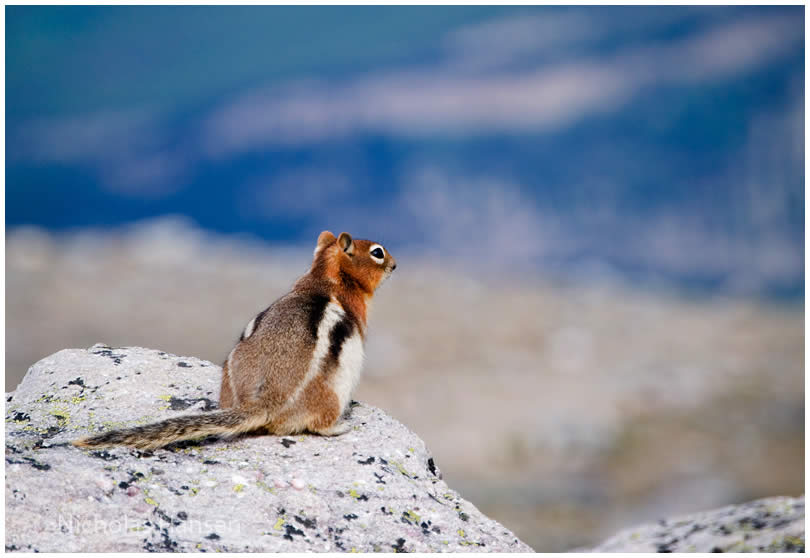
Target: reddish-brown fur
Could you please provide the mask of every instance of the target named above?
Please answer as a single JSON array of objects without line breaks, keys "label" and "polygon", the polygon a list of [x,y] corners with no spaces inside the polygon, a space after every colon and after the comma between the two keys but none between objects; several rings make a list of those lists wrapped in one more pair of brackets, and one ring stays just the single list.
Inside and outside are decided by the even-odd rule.
[{"label": "reddish-brown fur", "polygon": [[[313,360],[321,332],[314,336],[312,329],[322,322],[312,324],[318,308],[325,310],[327,302],[340,305],[344,314],[332,309],[341,320],[352,324],[363,339],[366,332],[369,302],[376,288],[397,267],[394,259],[385,249],[382,262],[373,260],[369,251],[376,243],[366,240],[354,240],[346,232],[337,237],[326,230],[319,235],[311,269],[297,281],[291,291],[254,319],[223,365],[219,412],[198,416],[185,416],[142,427],[110,432],[76,441],[76,446],[91,447],[121,444],[152,448],[171,442],[207,434],[237,433],[260,427],[273,434],[291,434],[306,430],[327,435],[342,433],[337,424],[343,411],[340,396],[345,403],[352,384],[343,382],[339,397],[330,381],[328,366],[336,366],[334,359]],[[357,349],[360,361],[346,369],[358,372],[363,350]],[[320,371],[311,362],[319,363]]]},{"label": "reddish-brown fur", "polygon": [[[361,334],[365,338],[368,314],[368,304],[376,288],[391,272],[397,265],[394,259],[386,250],[383,264],[373,261],[369,255],[369,249],[376,243],[368,240],[353,239],[345,232],[338,239],[330,231],[324,231],[319,236],[311,269],[294,284],[293,292],[304,295],[322,294],[336,300],[346,313],[354,316]],[[295,384],[302,380],[303,372],[293,378],[273,377],[277,390],[268,390],[263,396],[265,407],[278,409],[267,429],[278,434],[290,434],[305,430],[325,433],[338,421],[341,411],[337,398],[323,377],[314,378],[301,395],[296,405],[290,409],[283,409],[285,396],[295,389]],[[220,401],[221,408],[247,402],[249,398],[242,396],[234,399],[231,387],[232,380],[227,361],[223,366],[223,374]],[[238,394],[255,387],[256,379],[243,374],[241,381],[234,381]],[[262,367],[257,363],[247,367],[258,370]],[[250,343],[249,339],[241,343]],[[248,363],[239,363],[241,367]],[[275,391],[276,397],[270,396]]]},{"label": "reddish-brown fur", "polygon": [[[330,231],[323,231],[318,239],[317,252],[310,273],[302,277],[296,285],[296,288],[308,288],[310,283],[328,283],[327,289],[340,303],[343,308],[358,318],[364,335],[366,327],[368,303],[377,287],[397,265],[394,259],[386,250],[384,263],[381,265],[371,259],[368,252],[370,247],[377,243],[367,240],[353,239],[346,233],[341,234],[340,239],[336,239]],[[342,248],[339,241],[347,237],[351,245],[348,252]]]}]

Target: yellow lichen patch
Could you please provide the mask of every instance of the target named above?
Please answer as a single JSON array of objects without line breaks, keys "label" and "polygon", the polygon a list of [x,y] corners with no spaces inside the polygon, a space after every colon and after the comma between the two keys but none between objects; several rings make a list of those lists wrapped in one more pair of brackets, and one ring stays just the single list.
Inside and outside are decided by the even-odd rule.
[{"label": "yellow lichen patch", "polygon": [[233,488],[234,492],[236,492],[238,493],[243,491],[245,487],[245,485],[240,483],[241,484],[236,484]]},{"label": "yellow lichen patch", "polygon": [[417,514],[414,512],[410,510],[407,511],[402,513],[408,519],[416,523],[418,523],[421,521],[421,517]]},{"label": "yellow lichen patch", "polygon": [[283,517],[279,517],[276,522],[273,528],[276,530],[280,531],[281,530],[285,520],[284,519]]},{"label": "yellow lichen patch", "polygon": [[168,402],[169,400],[170,402],[171,396],[169,395],[165,395],[165,394],[163,395],[159,395],[158,398]]},{"label": "yellow lichen patch", "polygon": [[[481,543],[473,541],[461,540],[457,542],[461,546],[481,546]],[[458,529],[457,531],[458,535],[465,539],[466,539],[467,535],[464,529]]]},{"label": "yellow lichen patch", "polygon": [[764,552],[804,552],[805,541],[801,536],[787,535],[781,538],[775,537],[768,546],[764,548]]},{"label": "yellow lichen patch", "polygon": [[155,500],[150,497],[147,497],[143,500],[148,504],[156,507],[160,506],[159,505]]},{"label": "yellow lichen patch", "polygon": [[52,403],[75,404],[86,400],[88,395],[84,394],[68,397],[56,397],[49,394],[44,394],[34,402],[41,403],[39,402]]},{"label": "yellow lichen patch", "polygon": [[63,427],[70,423],[70,415],[69,411],[65,408],[61,407],[56,407],[51,410],[49,414],[57,418],[58,422],[58,426]]},{"label": "yellow lichen patch", "polygon": [[397,461],[391,460],[391,463],[398,469],[400,473],[406,476],[411,477],[412,475],[405,468],[401,463]]}]

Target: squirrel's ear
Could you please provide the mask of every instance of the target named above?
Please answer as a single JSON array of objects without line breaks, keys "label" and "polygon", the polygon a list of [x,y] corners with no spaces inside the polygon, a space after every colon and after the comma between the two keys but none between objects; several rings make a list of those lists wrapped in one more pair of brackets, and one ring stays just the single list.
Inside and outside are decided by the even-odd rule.
[{"label": "squirrel's ear", "polygon": [[339,247],[346,253],[350,255],[354,254],[354,244],[352,238],[350,234],[343,231],[339,236],[337,240]]},{"label": "squirrel's ear", "polygon": [[320,247],[335,241],[335,237],[333,233],[329,231],[324,231],[320,233],[317,242],[317,246]]},{"label": "squirrel's ear", "polygon": [[314,257],[325,247],[335,241],[335,235],[329,231],[324,231],[320,233],[318,238],[316,247],[314,253]]}]

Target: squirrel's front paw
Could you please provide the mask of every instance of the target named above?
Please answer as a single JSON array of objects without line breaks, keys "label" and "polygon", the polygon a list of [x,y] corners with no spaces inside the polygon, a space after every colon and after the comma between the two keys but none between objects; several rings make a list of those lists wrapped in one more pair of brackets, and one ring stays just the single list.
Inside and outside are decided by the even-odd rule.
[{"label": "squirrel's front paw", "polygon": [[353,428],[348,422],[340,421],[325,429],[319,430],[315,433],[325,436],[337,436],[348,432]]}]

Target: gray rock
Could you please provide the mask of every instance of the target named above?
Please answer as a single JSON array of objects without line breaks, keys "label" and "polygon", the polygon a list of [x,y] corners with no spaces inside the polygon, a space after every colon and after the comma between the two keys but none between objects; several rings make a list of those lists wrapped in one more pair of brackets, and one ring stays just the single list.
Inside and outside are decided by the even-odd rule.
[{"label": "gray rock", "polygon": [[147,550],[184,551],[532,551],[510,531],[481,513],[447,485],[422,440],[379,409],[360,403],[353,405],[349,419],[354,430],[335,438],[306,435],[283,438],[265,435],[183,443],[147,454],[121,447],[98,451],[79,450],[67,444],[72,439],[102,430],[145,423],[216,406],[220,368],[209,362],[141,348],[118,348],[96,345],[88,349],[63,350],[34,364],[16,391],[6,395],[6,550],[118,552]]},{"label": "gray rock", "polygon": [[804,496],[798,498],[784,497],[775,497],[669,519],[625,530],[594,548],[580,550],[595,552],[804,552]]}]

